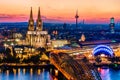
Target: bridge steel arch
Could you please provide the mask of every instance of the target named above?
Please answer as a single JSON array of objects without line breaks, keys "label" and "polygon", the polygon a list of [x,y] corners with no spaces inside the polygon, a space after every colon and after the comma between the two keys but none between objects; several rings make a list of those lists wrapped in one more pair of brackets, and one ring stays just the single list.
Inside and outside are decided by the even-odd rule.
[{"label": "bridge steel arch", "polygon": [[102,54],[103,54],[113,57],[114,56],[114,52],[113,52],[112,48],[106,45],[100,45],[96,46],[93,50],[93,55],[96,56]]}]

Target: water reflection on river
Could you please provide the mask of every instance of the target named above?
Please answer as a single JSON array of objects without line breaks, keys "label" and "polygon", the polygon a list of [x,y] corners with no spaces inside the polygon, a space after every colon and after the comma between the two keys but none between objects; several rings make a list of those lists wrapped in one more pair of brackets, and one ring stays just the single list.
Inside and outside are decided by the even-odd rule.
[{"label": "water reflection on river", "polygon": [[[59,79],[57,77],[53,76],[52,72],[53,74],[54,70],[56,73],[56,70],[54,69],[47,70],[45,69],[38,69],[28,68],[30,69],[23,68],[19,68],[15,69],[15,68],[8,70],[2,70],[0,67],[0,80],[57,80]],[[120,70],[108,69],[110,68],[106,69],[103,69],[99,68],[98,71],[99,71],[102,78],[102,80],[120,80]],[[64,79],[60,79],[58,80],[63,80]]]},{"label": "water reflection on river", "polygon": [[100,69],[99,67],[99,70],[102,80],[120,80],[120,70],[116,70],[108,68],[106,69]]},{"label": "water reflection on river", "polygon": [[[51,72],[49,71],[51,70],[39,69],[32,69],[34,68],[26,69],[24,68],[20,69],[22,68],[18,68],[16,69],[15,68],[8,70],[4,70],[0,69],[0,80],[53,80],[53,77]],[[55,79],[57,80],[57,78]]]}]

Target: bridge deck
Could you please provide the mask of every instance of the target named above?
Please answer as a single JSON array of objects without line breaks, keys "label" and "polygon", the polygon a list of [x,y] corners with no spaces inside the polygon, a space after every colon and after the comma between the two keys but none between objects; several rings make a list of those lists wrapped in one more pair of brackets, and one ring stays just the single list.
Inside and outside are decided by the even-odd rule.
[{"label": "bridge deck", "polygon": [[93,68],[89,68],[89,65],[86,64],[82,61],[79,62],[73,59],[72,57],[65,53],[59,53],[57,54],[51,53],[50,61],[63,75],[69,80],[101,80],[100,76],[97,71],[98,70],[96,70]]}]

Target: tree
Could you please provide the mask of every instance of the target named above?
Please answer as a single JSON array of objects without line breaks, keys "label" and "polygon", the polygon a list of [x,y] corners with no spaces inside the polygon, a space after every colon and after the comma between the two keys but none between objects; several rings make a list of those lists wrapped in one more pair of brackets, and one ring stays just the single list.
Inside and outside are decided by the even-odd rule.
[{"label": "tree", "polygon": [[6,47],[5,52],[6,57],[11,57],[12,55],[11,56],[11,51],[8,47],[7,49]]},{"label": "tree", "polygon": [[40,51],[40,54],[43,53],[47,52],[46,51],[46,49],[42,47],[40,47],[36,50]]},{"label": "tree", "polygon": [[100,57],[98,57],[94,60],[98,63],[100,63],[102,60],[101,61]]},{"label": "tree", "polygon": [[88,60],[85,56],[82,60],[85,62],[88,62]]},{"label": "tree", "polygon": [[12,63],[19,63],[20,62],[20,58],[16,58],[15,56],[10,56],[5,58],[4,57],[3,62]]},{"label": "tree", "polygon": [[31,56],[31,57],[27,59],[23,59],[22,63],[23,62],[28,63],[32,63],[30,62],[35,63],[39,63],[41,55],[39,54],[37,55]]}]

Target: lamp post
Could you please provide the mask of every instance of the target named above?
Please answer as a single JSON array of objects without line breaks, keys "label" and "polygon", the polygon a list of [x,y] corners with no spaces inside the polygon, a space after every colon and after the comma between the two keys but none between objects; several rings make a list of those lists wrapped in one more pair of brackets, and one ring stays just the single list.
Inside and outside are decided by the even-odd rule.
[{"label": "lamp post", "polygon": [[7,47],[7,45],[8,44],[4,43],[5,51]]}]

